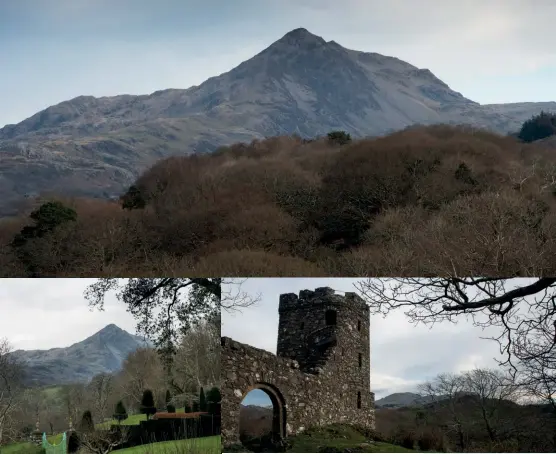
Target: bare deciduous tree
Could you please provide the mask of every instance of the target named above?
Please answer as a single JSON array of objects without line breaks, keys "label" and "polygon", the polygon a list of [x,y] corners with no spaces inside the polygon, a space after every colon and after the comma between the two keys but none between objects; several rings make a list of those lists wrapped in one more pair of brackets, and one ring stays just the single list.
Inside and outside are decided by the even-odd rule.
[{"label": "bare deciduous tree", "polygon": [[141,400],[144,389],[150,389],[154,391],[164,388],[164,375],[162,366],[158,355],[153,349],[147,348],[142,348],[130,354],[124,362],[119,376],[120,388],[122,392],[126,397],[128,407],[137,409]]},{"label": "bare deciduous tree", "polygon": [[75,424],[85,409],[85,404],[87,400],[87,395],[85,386],[82,384],[73,384],[62,387],[62,396],[66,409],[68,418],[71,418],[73,424]]},{"label": "bare deciduous tree", "polygon": [[179,345],[174,360],[174,371],[171,383],[174,392],[181,394],[185,393],[194,389],[198,389],[202,386],[215,386],[219,384],[220,380],[220,316],[213,320],[201,322],[185,335]]},{"label": "bare deciduous tree", "polygon": [[497,428],[502,418],[502,406],[505,401],[516,401],[520,393],[520,388],[516,381],[514,376],[508,375],[496,370],[482,369],[477,368],[462,374],[465,391],[477,397],[478,404],[485,429],[491,441],[497,440],[499,434]]},{"label": "bare deciduous tree", "polygon": [[86,433],[80,433],[80,442],[91,454],[108,454],[114,450],[115,448],[124,443],[129,439],[129,430],[125,426],[121,426],[114,430],[96,430]]},{"label": "bare deciduous tree", "polygon": [[465,390],[465,383],[464,378],[456,374],[440,374],[434,380],[420,384],[420,393],[430,402],[435,402],[442,401],[447,404],[451,417],[451,421],[446,421],[448,430],[456,432],[461,451],[465,450],[466,444],[466,439],[464,430],[463,417],[460,410],[456,404],[458,398]]},{"label": "bare deciduous tree", "polygon": [[23,367],[12,354],[12,350],[10,345],[6,339],[0,339],[0,445],[1,445],[3,437],[14,429],[14,422],[13,417],[21,402],[22,391]]},{"label": "bare deciduous tree", "polygon": [[103,422],[107,414],[109,400],[114,389],[114,377],[112,374],[102,373],[93,377],[88,386],[88,390],[92,398],[92,402],[95,411],[94,414],[99,415],[100,420],[96,422]]},{"label": "bare deciduous tree", "polygon": [[242,289],[242,286],[247,279],[228,278],[222,280],[221,302],[220,305],[222,309],[229,312],[240,310],[244,308],[249,307],[257,303],[260,299],[260,294],[252,295]]},{"label": "bare deciduous tree", "polygon": [[475,326],[497,328],[500,334],[492,339],[498,342],[501,352],[506,358],[500,363],[520,377],[522,386],[527,386],[556,409],[556,278],[523,279],[446,277],[448,278],[418,278],[368,279],[355,285],[369,304],[371,313],[387,315],[392,310],[403,310],[412,322],[432,325],[443,320],[455,322],[464,316],[471,319]]}]

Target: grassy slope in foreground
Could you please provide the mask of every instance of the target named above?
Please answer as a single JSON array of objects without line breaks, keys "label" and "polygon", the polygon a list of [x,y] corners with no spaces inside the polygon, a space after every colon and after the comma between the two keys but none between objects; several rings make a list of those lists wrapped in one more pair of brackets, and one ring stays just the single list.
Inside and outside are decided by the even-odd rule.
[{"label": "grassy slope in foreground", "polygon": [[[403,447],[380,441],[376,441],[366,436],[355,428],[348,425],[334,424],[324,427],[317,427],[310,429],[303,433],[295,436],[288,437],[286,441],[287,447],[286,452],[299,453],[334,452],[413,452],[415,451]],[[224,447],[223,452],[250,452],[239,445],[233,445],[228,448]]]},{"label": "grassy slope in foreground", "polygon": [[290,439],[291,443],[288,452],[300,453],[303,452],[325,452],[325,450],[340,452],[352,452],[355,450],[358,452],[413,452],[412,450],[384,442],[371,440],[351,426],[343,425],[332,425],[321,428],[314,428],[307,431]]},{"label": "grassy slope in foreground", "polygon": [[116,451],[119,453],[126,454],[170,454],[193,453],[221,454],[221,436],[215,436],[213,437],[206,437],[187,440],[174,441],[157,443],[148,445],[144,445]]}]

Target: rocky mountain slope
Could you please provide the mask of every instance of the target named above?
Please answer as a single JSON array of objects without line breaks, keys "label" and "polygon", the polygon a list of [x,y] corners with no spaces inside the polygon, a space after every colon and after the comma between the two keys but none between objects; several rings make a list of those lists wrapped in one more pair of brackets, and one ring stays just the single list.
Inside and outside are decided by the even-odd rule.
[{"label": "rocky mountain slope", "polygon": [[8,125],[0,130],[0,193],[7,194],[0,207],[0,214],[6,214],[22,196],[51,191],[72,195],[112,196],[119,193],[143,169],[157,160],[170,155],[212,151],[221,145],[268,136],[296,133],[310,138],[335,129],[345,130],[356,136],[379,135],[414,124],[449,123],[466,123],[503,132],[516,131],[523,121],[542,109],[556,111],[556,103],[527,103],[481,106],[453,90],[426,69],[421,69],[393,57],[347,49],[332,40],[328,42],[304,29],[295,29],[257,55],[228,72],[187,89],[169,89],[142,96],[125,95],[99,98],[83,96],[50,107],[15,125]]},{"label": "rocky mountain slope", "polygon": [[13,353],[26,365],[26,383],[30,385],[44,385],[86,382],[95,375],[102,372],[113,372],[118,371],[127,355],[141,347],[148,346],[148,342],[137,336],[132,335],[113,324],[110,324],[95,334],[82,341],[65,348],[56,348],[48,350],[32,350],[28,351],[18,350]]}]

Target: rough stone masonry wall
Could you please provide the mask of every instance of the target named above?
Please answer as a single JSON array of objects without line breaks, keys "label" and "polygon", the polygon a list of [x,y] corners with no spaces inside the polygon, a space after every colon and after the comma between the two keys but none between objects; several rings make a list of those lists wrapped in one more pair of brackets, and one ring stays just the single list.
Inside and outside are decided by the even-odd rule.
[{"label": "rough stone masonry wall", "polygon": [[[342,422],[346,422],[374,427],[374,399],[365,399],[366,405],[357,410],[355,399],[350,406],[337,390],[342,380],[333,372],[325,372],[315,375],[302,372],[297,361],[278,357],[269,352],[246,345],[225,337],[222,340],[221,361],[224,373],[222,389],[222,441],[223,445],[239,442],[239,414],[241,402],[248,392],[262,384],[279,391],[286,421],[285,435],[294,435],[312,426]],[[368,407],[372,401],[373,407]]]},{"label": "rough stone masonry wall", "polygon": [[[278,343],[277,352],[278,356],[295,359],[299,362],[301,370],[312,373],[316,367],[336,377],[338,396],[346,400],[347,407],[352,403],[357,406],[357,393],[361,392],[361,405],[374,408],[374,396],[370,391],[370,357],[369,308],[356,293],[336,294],[332,288],[322,287],[314,291],[304,290],[298,295],[292,293],[280,295],[279,314]],[[314,348],[311,341],[316,337],[325,337],[334,335],[336,342],[325,349]],[[327,311],[334,311],[336,315],[335,325],[327,327],[326,316]]]}]

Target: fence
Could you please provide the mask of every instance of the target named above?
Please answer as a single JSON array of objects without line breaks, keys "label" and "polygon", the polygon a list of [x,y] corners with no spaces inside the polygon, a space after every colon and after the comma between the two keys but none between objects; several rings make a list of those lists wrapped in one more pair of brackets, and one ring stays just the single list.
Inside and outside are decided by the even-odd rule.
[{"label": "fence", "polygon": [[42,442],[42,446],[45,450],[46,454],[67,454],[67,444],[66,433],[64,432],[62,437],[62,441],[57,445],[52,445],[48,442],[47,438],[46,433],[43,433]]}]

